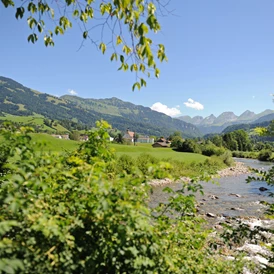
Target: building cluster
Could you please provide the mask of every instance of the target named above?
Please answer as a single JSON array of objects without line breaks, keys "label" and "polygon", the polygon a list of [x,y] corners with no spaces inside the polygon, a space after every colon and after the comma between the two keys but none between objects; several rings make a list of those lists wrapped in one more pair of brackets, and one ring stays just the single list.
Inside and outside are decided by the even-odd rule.
[{"label": "building cluster", "polygon": [[[132,131],[130,131],[129,128],[123,136],[123,138],[126,142],[133,143],[148,143],[152,144],[153,147],[168,147],[170,146],[170,142],[167,139],[163,138],[159,138],[159,139],[155,141],[154,138],[150,138],[149,136],[143,135],[139,135]],[[51,136],[56,137],[54,138],[69,140],[69,134],[60,135],[58,134],[53,134]],[[79,138],[80,141],[88,141],[88,135],[81,135]],[[114,138],[110,137],[110,141],[113,141],[113,139]]]},{"label": "building cluster", "polygon": [[124,140],[130,142],[135,143],[133,142],[140,143],[151,143],[153,144],[154,142],[154,138],[150,138],[149,136],[141,135],[136,135],[136,133],[132,131],[131,131],[128,129],[124,135],[123,138]]}]

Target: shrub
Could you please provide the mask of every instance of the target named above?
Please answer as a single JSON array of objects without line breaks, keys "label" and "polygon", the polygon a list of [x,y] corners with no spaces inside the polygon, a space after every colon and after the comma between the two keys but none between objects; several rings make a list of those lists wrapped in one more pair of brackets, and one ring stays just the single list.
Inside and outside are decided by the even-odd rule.
[{"label": "shrub", "polygon": [[222,148],[216,146],[212,143],[210,144],[205,144],[201,146],[202,154],[206,156],[210,156],[214,155],[218,156],[222,155],[225,151],[225,150],[226,149]]},{"label": "shrub", "polygon": [[142,173],[142,174],[147,175],[149,174],[149,170],[148,172],[149,167],[158,163],[159,162],[158,159],[149,154],[145,153],[141,153],[143,154],[139,155],[136,161],[137,166]]},{"label": "shrub", "polygon": [[175,136],[172,138],[171,145],[169,145],[173,148],[178,148],[182,145],[183,141],[182,137],[180,136]]},{"label": "shrub", "polygon": [[[236,259],[232,262],[214,258],[214,250],[207,245],[207,236],[209,232],[204,230],[198,217],[189,217],[185,213],[194,214],[194,198],[192,194],[188,195],[166,188],[171,195],[167,204],[162,204],[152,210],[148,205],[150,187],[146,184],[144,178],[125,174],[121,176],[113,174],[111,180],[108,171],[108,163],[116,161],[107,144],[106,123],[100,122],[98,130],[90,132],[89,141],[82,144],[77,151],[68,155],[56,155],[43,152],[36,154],[31,138],[26,133],[24,128],[22,134],[13,132],[5,135],[10,145],[8,163],[9,174],[1,180],[0,197],[0,272],[19,273],[157,273],[242,273],[243,264]],[[132,159],[124,156],[117,159],[128,168],[132,163]],[[169,169],[162,164],[154,171],[161,173],[163,168]]]},{"label": "shrub", "polygon": [[271,159],[272,155],[272,151],[270,150],[263,150],[259,153],[258,158],[258,160],[263,161],[269,161]]},{"label": "shrub", "polygon": [[132,157],[126,154],[122,154],[118,159],[117,164],[117,169],[120,173],[122,172],[126,172],[128,174],[133,174],[135,169],[135,165],[134,161]]},{"label": "shrub", "polygon": [[224,151],[226,152],[219,157],[222,159],[223,163],[227,165],[228,166],[230,166],[234,164],[234,161],[232,157],[232,153],[229,151]]},{"label": "shrub", "polygon": [[196,141],[189,139],[188,139],[184,141],[178,148],[179,151],[184,152],[201,153],[201,149],[197,143]]}]

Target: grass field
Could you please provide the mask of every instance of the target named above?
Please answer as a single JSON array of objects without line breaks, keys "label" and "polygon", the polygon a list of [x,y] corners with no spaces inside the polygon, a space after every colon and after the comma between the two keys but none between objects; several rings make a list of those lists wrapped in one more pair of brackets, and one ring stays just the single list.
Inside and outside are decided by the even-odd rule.
[{"label": "grass field", "polygon": [[129,155],[135,159],[141,154],[144,153],[150,154],[158,159],[168,159],[170,158],[174,160],[179,160],[187,163],[194,162],[204,162],[208,157],[205,156],[200,154],[191,153],[177,152],[173,150],[170,148],[154,148],[149,144],[137,144],[137,146],[129,145],[110,144],[112,148],[114,148],[118,156],[125,154]]},{"label": "grass field", "polygon": [[60,139],[53,137],[47,134],[39,133],[33,133],[35,134],[30,134],[34,142],[38,144],[41,143],[47,145],[43,148],[42,148],[37,145],[35,148],[38,151],[42,150],[42,149],[46,151],[57,152],[72,151],[76,149],[79,145],[80,143],[76,141]]},{"label": "grass field", "polygon": [[[135,160],[140,154],[145,153],[149,154],[155,157],[160,160],[163,159],[169,159],[178,160],[186,163],[197,162],[204,162],[208,157],[204,156],[200,154],[189,153],[177,152],[169,148],[154,148],[149,144],[137,144],[136,146],[130,145],[110,144],[110,147],[113,148],[118,157],[124,154],[130,155]],[[79,146],[80,142],[55,138],[48,134],[40,133],[31,133],[32,140],[36,143],[35,148],[38,151],[45,150],[43,151],[60,152],[71,151],[75,150]],[[40,143],[47,145],[41,148],[38,144],[42,144]],[[0,136],[0,142],[4,139]]]},{"label": "grass field", "polygon": [[40,126],[41,130],[46,130],[54,133],[54,132],[58,131],[60,132],[64,132],[68,131],[68,130],[59,124],[58,124],[52,128],[44,124],[44,117],[41,115],[35,114],[37,115],[27,116],[19,116],[7,114],[4,116],[0,116],[0,120],[10,121],[13,122],[17,123],[21,123],[24,125],[32,125],[34,124]]}]

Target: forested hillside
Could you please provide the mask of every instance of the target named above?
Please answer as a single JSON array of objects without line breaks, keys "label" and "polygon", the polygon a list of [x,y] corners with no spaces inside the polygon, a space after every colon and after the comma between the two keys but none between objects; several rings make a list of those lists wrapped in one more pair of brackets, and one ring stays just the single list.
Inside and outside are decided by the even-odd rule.
[{"label": "forested hillside", "polygon": [[104,99],[83,99],[78,97],[68,96],[64,96],[60,98],[47,94],[38,92],[26,87],[10,78],[0,77],[0,113],[2,116],[6,114],[23,115],[23,116],[37,114],[43,115],[46,119],[63,120],[72,120],[90,127],[94,126],[96,121],[102,119],[106,120],[115,128],[124,131],[128,128],[142,134],[161,136],[167,136],[175,131],[181,131],[185,137],[195,137],[200,136],[200,132],[195,126],[177,119],[174,119],[164,114],[154,111],[149,108],[141,106],[137,106],[131,103],[124,102],[116,98]]}]

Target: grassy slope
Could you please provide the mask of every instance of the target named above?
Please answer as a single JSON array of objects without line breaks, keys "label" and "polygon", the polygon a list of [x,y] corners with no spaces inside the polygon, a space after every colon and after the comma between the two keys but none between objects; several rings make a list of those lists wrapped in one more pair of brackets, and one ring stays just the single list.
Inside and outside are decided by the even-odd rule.
[{"label": "grassy slope", "polygon": [[40,126],[42,130],[46,130],[50,131],[54,133],[56,130],[60,132],[67,132],[68,130],[59,124],[56,125],[58,126],[53,126],[53,128],[49,127],[44,124],[44,118],[42,115],[24,116],[19,116],[7,114],[3,117],[4,116],[0,116],[0,120],[4,120],[19,123],[21,123],[25,125],[29,124],[33,124],[38,125]]},{"label": "grassy slope", "polygon": [[39,143],[46,144],[46,146],[45,148],[41,148],[37,145],[36,147],[37,151],[44,149],[46,151],[57,152],[72,151],[76,149],[79,145],[79,142],[74,141],[70,140],[65,140],[56,138],[51,136],[47,134],[40,133],[37,133],[33,134],[29,134],[31,135],[34,142]]},{"label": "grassy slope", "polygon": [[178,152],[174,151],[170,148],[154,148],[149,144],[137,144],[137,146],[129,145],[110,144],[112,148],[114,148],[118,156],[122,155],[123,154],[127,154],[134,158],[137,158],[140,154],[145,153],[150,154],[155,157],[159,159],[166,159],[170,158],[174,160],[178,160],[182,161],[186,163],[195,162],[204,162],[208,157],[204,156],[200,154],[188,153]]}]

